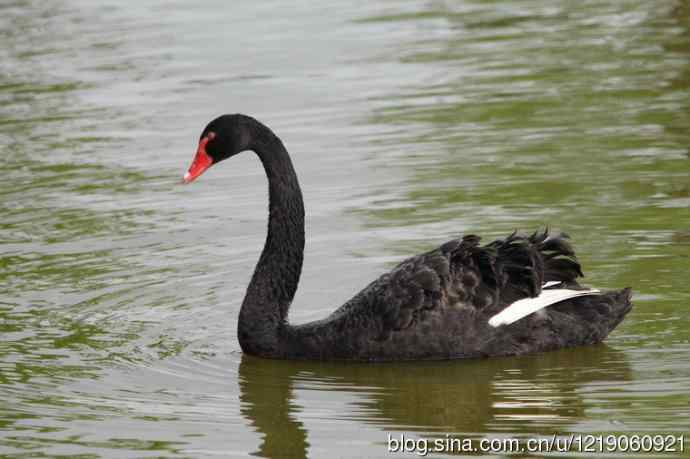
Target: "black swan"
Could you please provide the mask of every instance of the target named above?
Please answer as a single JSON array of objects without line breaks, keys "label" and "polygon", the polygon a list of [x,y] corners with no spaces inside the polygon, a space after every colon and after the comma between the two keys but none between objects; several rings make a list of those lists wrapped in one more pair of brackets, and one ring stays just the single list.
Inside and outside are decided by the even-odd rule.
[{"label": "black swan", "polygon": [[305,238],[302,194],[290,157],[281,140],[266,126],[252,117],[236,114],[220,116],[209,123],[201,134],[195,158],[184,178],[185,183],[191,182],[212,165],[246,150],[253,150],[262,162],[269,182],[269,218],[266,242],[248,288],[239,314],[238,339],[244,353],[268,358],[291,359],[382,361],[447,359],[518,355],[602,342],[632,308],[630,288],[604,293],[580,286],[575,279],[583,275],[565,234],[551,235],[546,231],[526,236],[515,234],[482,246],[479,237],[471,234],[448,242],[433,250],[406,260],[373,282],[325,319],[294,326],[287,322],[288,310],[296,291],[302,267]]}]

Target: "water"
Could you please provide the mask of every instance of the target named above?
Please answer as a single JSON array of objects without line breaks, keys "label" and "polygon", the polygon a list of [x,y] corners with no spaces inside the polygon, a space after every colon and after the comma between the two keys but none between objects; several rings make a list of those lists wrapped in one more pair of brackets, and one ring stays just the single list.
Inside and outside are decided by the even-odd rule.
[{"label": "water", "polygon": [[[690,44],[690,2],[598,1],[454,2],[413,0],[380,2],[114,2],[8,0],[0,4],[0,138],[3,179],[0,183],[0,453],[5,457],[98,457],[387,456],[387,438],[521,438],[557,434],[687,434],[690,430],[690,337],[688,269],[690,256]],[[297,323],[322,317],[398,260],[468,231],[495,238],[518,228],[528,231],[548,225],[572,235],[591,286],[635,288],[635,309],[604,345],[519,358],[437,363],[376,365],[274,362],[242,356],[234,333],[239,306],[265,236],[267,195],[263,172],[255,156],[247,153],[212,170],[191,187],[179,185],[206,121],[227,111],[252,114],[274,128],[292,152],[308,206],[305,271],[290,319]]]}]

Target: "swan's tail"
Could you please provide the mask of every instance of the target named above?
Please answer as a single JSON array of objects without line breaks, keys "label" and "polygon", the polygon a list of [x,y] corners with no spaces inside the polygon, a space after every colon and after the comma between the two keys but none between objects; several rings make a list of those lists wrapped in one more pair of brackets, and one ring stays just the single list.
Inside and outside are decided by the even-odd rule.
[{"label": "swan's tail", "polygon": [[608,324],[609,324],[608,334],[617,327],[632,308],[632,304],[631,300],[632,296],[632,291],[630,287],[618,291],[610,292],[608,296],[610,303],[611,313],[609,316]]},{"label": "swan's tail", "polygon": [[629,287],[618,291],[609,291],[598,295],[584,296],[563,302],[551,307],[555,314],[562,313],[572,318],[577,317],[576,321],[557,321],[560,325],[557,332],[564,338],[567,343],[580,344],[595,344],[602,341],[617,327],[632,308],[631,298],[632,292]]}]

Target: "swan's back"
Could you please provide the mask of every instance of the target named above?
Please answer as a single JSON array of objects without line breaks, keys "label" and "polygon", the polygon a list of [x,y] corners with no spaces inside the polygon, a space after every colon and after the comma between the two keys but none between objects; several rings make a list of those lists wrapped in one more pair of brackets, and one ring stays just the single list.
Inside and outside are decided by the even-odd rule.
[{"label": "swan's back", "polygon": [[435,250],[407,259],[372,283],[326,319],[293,328],[293,342],[299,346],[291,351],[302,354],[317,352],[320,358],[335,358],[367,360],[437,359],[521,354],[570,346],[601,342],[631,308],[629,290],[570,299],[541,310],[509,325],[494,327],[489,324],[489,319],[517,300],[539,295],[544,284],[557,282],[571,289],[582,289],[575,280],[583,274],[565,235],[550,236],[545,231],[528,237],[515,234],[482,246],[479,237],[472,235],[447,242]]}]

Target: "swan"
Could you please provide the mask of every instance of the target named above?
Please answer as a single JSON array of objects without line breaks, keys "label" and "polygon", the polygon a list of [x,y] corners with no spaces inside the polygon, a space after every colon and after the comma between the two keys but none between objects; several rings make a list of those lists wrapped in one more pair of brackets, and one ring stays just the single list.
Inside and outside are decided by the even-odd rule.
[{"label": "swan", "polygon": [[546,230],[529,235],[513,234],[483,246],[475,234],[449,241],[430,251],[407,259],[377,279],[324,319],[297,325],[287,323],[288,311],[296,291],[302,268],[305,239],[303,198],[292,161],[283,143],[269,127],[248,115],[232,114],[215,118],[202,130],[194,160],[182,179],[184,183],[192,182],[211,166],[244,151],[254,151],[263,165],[269,185],[269,215],[266,241],[245,295],[239,314],[237,336],[244,353],[265,358],[286,359],[379,361],[451,359],[518,355],[602,342],[632,308],[630,288],[607,292],[586,288],[576,282],[583,273],[565,234],[552,235]]}]

